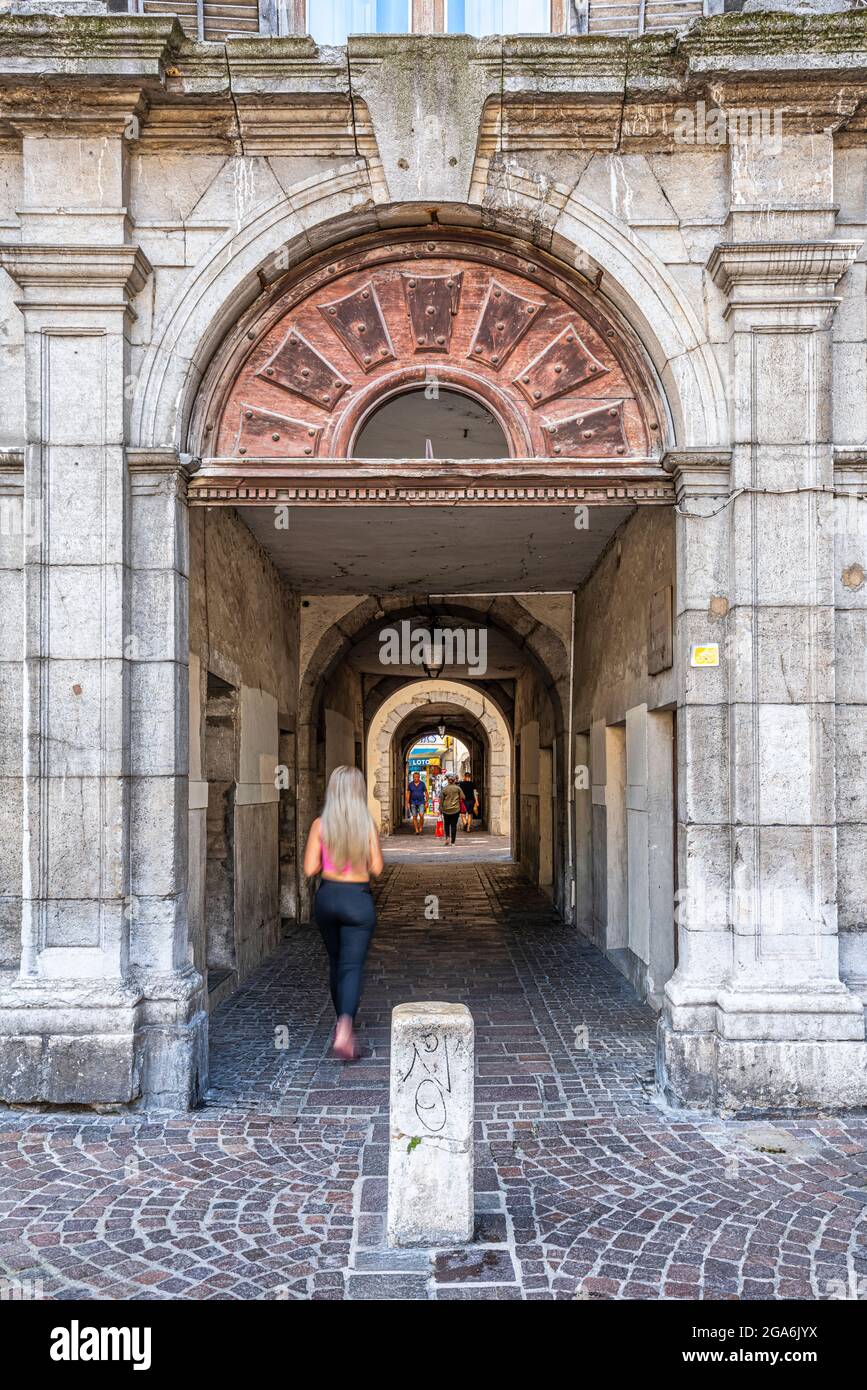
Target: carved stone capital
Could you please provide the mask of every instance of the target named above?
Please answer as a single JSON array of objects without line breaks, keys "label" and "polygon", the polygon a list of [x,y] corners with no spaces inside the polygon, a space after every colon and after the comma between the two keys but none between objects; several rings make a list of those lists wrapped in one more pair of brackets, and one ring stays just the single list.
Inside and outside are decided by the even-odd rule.
[{"label": "carved stone capital", "polygon": [[126,460],[133,493],[143,495],[160,490],[171,490],[182,500],[186,500],[189,481],[200,465],[200,460],[189,455],[181,453],[171,445],[166,447],[126,448]]},{"label": "carved stone capital", "polygon": [[729,298],[732,303],[836,303],[835,287],[854,261],[862,245],[860,240],[815,241],[719,243],[711,253],[706,268],[713,281]]},{"label": "carved stone capital", "polygon": [[723,449],[716,450],[702,449],[668,450],[661,460],[663,469],[672,475],[674,483],[676,500],[679,505],[687,498],[707,497],[712,498],[724,497],[728,494],[730,486],[731,451]]},{"label": "carved stone capital", "polygon": [[9,478],[19,476],[23,477],[24,467],[24,449],[15,447],[0,448],[0,475]]},{"label": "carved stone capital", "polygon": [[129,299],[143,288],[152,270],[149,260],[139,247],[132,245],[86,245],[0,244],[0,263],[22,292],[15,302],[21,309],[128,309]]}]

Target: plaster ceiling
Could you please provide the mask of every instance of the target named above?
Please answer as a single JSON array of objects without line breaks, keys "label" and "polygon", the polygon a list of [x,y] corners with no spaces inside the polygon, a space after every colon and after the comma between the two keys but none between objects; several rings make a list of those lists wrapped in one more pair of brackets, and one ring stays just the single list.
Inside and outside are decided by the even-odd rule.
[{"label": "plaster ceiling", "polygon": [[239,514],[292,588],[306,594],[490,593],[567,592],[584,582],[613,534],[633,510],[629,505],[591,507],[587,529],[578,529],[573,507],[498,507],[487,505],[480,507],[309,507],[290,509],[288,526],[277,527],[272,507],[238,507]]}]

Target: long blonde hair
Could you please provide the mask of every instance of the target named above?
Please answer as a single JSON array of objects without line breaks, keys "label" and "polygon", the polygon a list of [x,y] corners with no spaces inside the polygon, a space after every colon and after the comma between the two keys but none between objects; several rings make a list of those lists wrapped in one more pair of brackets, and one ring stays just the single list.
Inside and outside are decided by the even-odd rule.
[{"label": "long blonde hair", "polygon": [[347,864],[356,872],[369,868],[371,834],[373,821],[368,808],[365,778],[357,767],[342,765],[333,770],[329,779],[321,822],[321,838],[337,871],[342,872]]}]

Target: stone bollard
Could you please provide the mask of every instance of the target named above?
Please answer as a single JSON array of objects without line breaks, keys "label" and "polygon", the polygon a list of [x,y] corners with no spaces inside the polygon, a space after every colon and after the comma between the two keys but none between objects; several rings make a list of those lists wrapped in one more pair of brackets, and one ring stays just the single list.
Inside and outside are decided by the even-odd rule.
[{"label": "stone bollard", "polygon": [[393,1009],[391,1040],[390,1131],[388,1186],[388,1243],[393,1246],[436,1245],[468,1242],[473,1238],[474,1220],[473,1152],[474,1085],[474,1029],[472,1015],[464,1005],[436,1002],[402,1004]]}]

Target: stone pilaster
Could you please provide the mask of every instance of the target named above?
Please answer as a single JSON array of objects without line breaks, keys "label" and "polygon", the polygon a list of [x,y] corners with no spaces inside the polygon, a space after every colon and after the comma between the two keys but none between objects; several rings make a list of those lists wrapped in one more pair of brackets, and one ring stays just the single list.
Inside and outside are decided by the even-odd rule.
[{"label": "stone pilaster", "polygon": [[190,686],[188,617],[189,547],[187,490],[190,468],[171,448],[127,450],[130,500],[130,620],[127,644],[130,698],[130,973],[142,995],[137,1017],[142,1091],[150,1104],[184,1105],[205,1088],[207,1071],[207,1014],[204,1007],[204,981],[191,952],[189,913],[189,824],[201,783],[189,796]]},{"label": "stone pilaster", "polygon": [[[129,1099],[136,1092],[132,1019],[137,994],[129,981],[129,675],[126,642],[128,505],[123,451],[125,374],[130,297],[143,285],[150,266],[135,246],[98,242],[84,246],[21,244],[0,249],[0,261],[18,287],[25,328],[26,415],[25,504],[39,519],[26,533],[24,551],[23,835],[22,948],[16,1000],[25,1004],[23,1019],[14,1019],[16,1003],[4,996],[1,1006],[7,1055],[20,1044],[27,1057],[5,1057],[3,1092],[8,1098],[72,1101],[91,1094],[106,1100]],[[81,1014],[57,1016],[58,997],[67,1005],[84,992],[105,1021],[86,1025],[87,1041],[78,1036]]]},{"label": "stone pilaster", "polygon": [[23,449],[2,449],[0,453],[0,647],[0,969],[18,969],[21,946],[21,829],[23,813],[22,683],[23,637],[23,561],[24,539],[31,521],[24,503]]},{"label": "stone pilaster", "polygon": [[[127,205],[127,139],[135,91],[95,122],[23,122],[23,195],[19,213],[22,242],[0,248],[0,262],[15,284],[24,321],[26,429],[24,467],[25,532],[23,554],[23,848],[20,970],[0,990],[0,1097],[11,1100],[131,1102],[148,1092],[149,1054],[160,1049],[160,1098],[186,1103],[196,1071],[200,982],[186,960],[186,550],[185,479],[176,459],[138,459],[131,487],[125,447],[132,303],[146,284],[152,267],[131,239]],[[165,1047],[179,1053],[179,1067],[166,1066]]]},{"label": "stone pilaster", "polygon": [[[733,447],[728,480],[701,459],[674,459],[679,505],[677,636],[679,670],[680,964],[666,991],[660,1058],[663,1083],[673,1100],[726,1107],[863,1104],[867,1098],[867,1067],[863,1007],[840,979],[836,905],[833,462],[830,431],[830,329],[837,283],[855,256],[857,242],[721,244],[712,255],[707,270],[729,298]],[[691,647],[711,642],[720,645],[719,666],[691,667]]]},{"label": "stone pilaster", "polygon": [[867,1006],[867,451],[860,447],[836,449],[835,488],[835,703],[838,756],[836,762],[837,852],[837,890],[841,977]]}]

